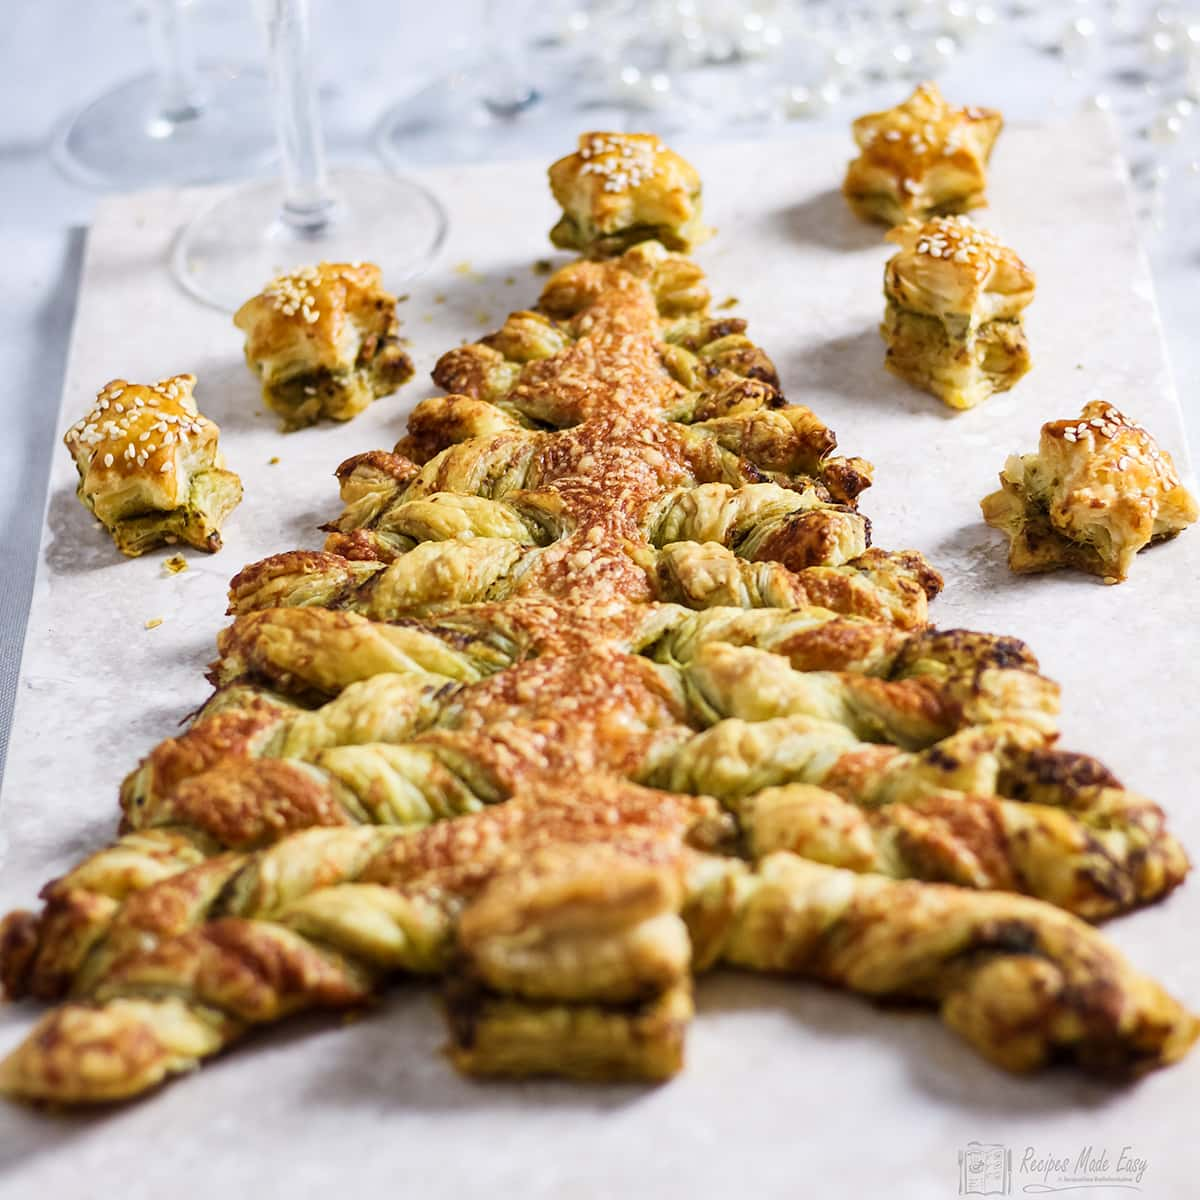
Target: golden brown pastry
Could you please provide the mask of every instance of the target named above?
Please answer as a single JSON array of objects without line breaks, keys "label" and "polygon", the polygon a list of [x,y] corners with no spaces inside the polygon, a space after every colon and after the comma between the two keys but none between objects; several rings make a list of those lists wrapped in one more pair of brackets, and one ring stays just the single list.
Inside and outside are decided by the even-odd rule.
[{"label": "golden brown pastry", "polygon": [[938,218],[921,225],[902,225],[890,231],[887,238],[902,247],[885,266],[884,291],[887,302],[881,333],[887,345],[886,365],[893,373],[942,399],[949,407],[968,410],[995,392],[1009,390],[1031,367],[1021,315],[1034,296],[1035,276],[1017,255],[991,234],[975,226],[965,217]]},{"label": "golden brown pastry", "polygon": [[92,952],[73,1001],[49,1014],[0,1065],[0,1091],[15,1097],[77,1104],[113,1101],[140,1094],[224,1048],[252,1028],[307,1010],[360,1005],[397,974],[450,974],[451,1060],[464,1072],[494,1075],[558,1074],[586,1078],[665,1078],[680,1069],[693,973],[720,963],[817,980],[870,997],[936,1004],[946,1024],[1005,1070],[1029,1071],[1060,1057],[1097,1072],[1130,1077],[1184,1057],[1200,1030],[1197,1020],[1086,924],[1044,903],[1023,897],[860,875],[777,851],[752,867],[722,853],[730,834],[712,803],[587,776],[540,784],[506,804],[416,833],[392,829],[309,830],[249,856],[227,855],[180,872],[125,902]]},{"label": "golden brown pastry", "polygon": [[1037,454],[1010,457],[1000,476],[1001,488],[980,502],[985,521],[1010,537],[1009,566],[1018,574],[1071,567],[1101,576],[1107,584],[1124,580],[1136,554],[1146,546],[1175,536],[1200,517],[1200,506],[1180,480],[1170,456],[1141,425],[1099,399],[1084,406],[1080,419],[1049,422],[1042,427]]},{"label": "golden brown pastry", "polygon": [[94,408],[67,431],[64,439],[79,472],[78,496],[109,531],[120,551],[135,557],[159,545],[183,542],[210,553],[221,549],[220,527],[242,498],[241,480],[226,468],[218,446],[219,428],[198,411],[193,395],[196,376],[184,373],[149,386],[114,379],[99,392]]},{"label": "golden brown pastry", "polygon": [[[121,900],[219,849],[250,850],[311,826],[421,825],[506,801],[544,779],[599,771],[717,797],[739,815],[752,847],[794,850],[819,861],[897,877],[950,880],[967,886],[1024,890],[1095,919],[1162,896],[1182,880],[1188,865],[1156,805],[1123,789],[1096,761],[1045,748],[1054,733],[1058,690],[1038,675],[1028,653],[1001,640],[960,633],[911,635],[900,648],[883,641],[873,675],[834,670],[797,671],[785,656],[726,641],[759,637],[819,665],[822,646],[789,620],[779,630],[726,613],[701,621],[685,616],[672,638],[654,643],[659,663],[610,649],[538,654],[473,684],[456,684],[435,670],[391,671],[352,682],[333,700],[311,712],[240,682],[219,693],[187,734],[160,745],[124,783],[125,837],[46,888],[42,915],[12,914],[0,935],[0,976],[10,995],[59,996],[86,967]],[[761,788],[817,784],[821,803],[796,806],[787,787],[787,838]],[[824,623],[824,662],[843,666],[846,643]],[[681,667],[661,659],[689,655]],[[453,647],[457,629],[440,632]]]},{"label": "golden brown pastry", "polygon": [[515,313],[496,334],[442,356],[433,375],[455,394],[420,403],[397,450],[354,457],[338,470],[347,509],[328,527],[327,558],[284,554],[251,566],[233,582],[233,610],[313,603],[352,609],[378,619],[394,620],[473,603],[519,600],[613,612],[658,598],[696,607],[816,604],[919,628],[941,580],[918,555],[868,549],[868,523],[853,510],[857,496],[870,482],[870,465],[834,456],[836,437],[808,408],[783,404],[773,366],[744,334],[744,324],[706,318],[707,293],[693,265],[647,242],[608,262],[579,262],[554,274],[536,311]]},{"label": "golden brown pastry", "polygon": [[673,250],[687,251],[712,235],[701,222],[701,182],[698,174],[688,162],[662,144],[656,135],[593,132],[580,135],[577,152],[556,161],[549,169],[550,187],[564,214],[550,234],[551,241],[560,248],[575,249],[596,258],[617,255],[636,243],[654,240]]},{"label": "golden brown pastry", "polygon": [[957,108],[947,103],[934,82],[922,83],[907,101],[892,109],[858,118],[852,128],[861,153],[849,165],[842,189],[853,210],[862,218],[895,225],[914,218],[922,220],[937,214],[960,213],[986,204],[986,166],[1004,120],[998,111],[973,107]]},{"label": "golden brown pastry", "polygon": [[413,375],[413,366],[399,339],[396,299],[381,286],[381,269],[370,263],[321,263],[277,278],[239,308],[233,322],[246,334],[245,361],[262,378],[264,403],[283,418],[284,429],[297,429],[327,418],[345,422],[364,410],[375,398],[392,393]]},{"label": "golden brown pastry", "polygon": [[[307,634],[315,616],[337,619],[341,614],[280,609],[242,617],[222,637],[223,657],[213,677],[237,680],[221,686],[185,734],[162,741],[124,781],[121,800],[129,823],[139,827],[159,820],[156,815],[183,783],[195,775],[259,758],[315,759],[332,747],[406,741],[434,727],[556,720],[533,701],[523,709],[496,703],[496,683],[483,683],[478,672],[490,662],[473,642],[487,637],[488,616],[467,609],[427,631],[359,622],[342,630],[324,621],[328,636],[316,641]],[[1002,720],[1019,721],[1051,737],[1056,731],[1058,687],[1038,674],[1032,657],[1002,640],[964,633],[911,635],[897,646],[890,626],[863,624],[840,631],[831,614],[815,609],[810,619],[824,624],[803,631],[809,613],[764,610],[777,621],[754,625],[713,609],[717,622],[698,622],[691,616],[657,618],[644,652],[661,665],[650,674],[625,676],[628,727],[637,721],[636,689],[653,681],[685,699],[677,714],[697,728],[734,716],[752,721],[803,714],[843,725],[861,739],[921,749],[968,726]],[[498,654],[492,664],[508,672],[504,687],[539,687],[547,696],[564,687],[568,695],[555,701],[577,713],[591,686],[550,667],[562,661],[611,679],[621,651],[602,653],[581,643],[576,649],[551,636],[530,638],[505,665]],[[257,676],[302,699],[317,693],[318,678],[335,696],[311,710],[273,688],[253,685]],[[845,659],[852,638],[860,655],[871,642],[878,657],[860,666]],[[368,650],[375,638],[392,653],[377,659]],[[403,646],[418,656],[401,665],[398,651]],[[565,745],[581,736],[570,728],[561,735]],[[795,668],[780,650],[789,650],[802,664]],[[355,631],[360,649],[341,633]],[[634,642],[644,638],[643,630],[630,630]],[[757,650],[759,640],[777,652]],[[535,656],[540,666],[521,665]]]}]

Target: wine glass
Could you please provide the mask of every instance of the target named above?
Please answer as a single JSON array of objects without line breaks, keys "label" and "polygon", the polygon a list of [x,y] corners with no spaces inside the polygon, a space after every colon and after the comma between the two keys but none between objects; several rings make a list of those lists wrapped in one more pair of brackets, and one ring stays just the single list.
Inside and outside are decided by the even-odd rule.
[{"label": "wine glass", "polygon": [[533,7],[531,0],[482,0],[482,35],[478,43],[486,48],[486,57],[450,71],[393,106],[382,117],[375,131],[376,148],[385,162],[394,169],[417,160],[451,162],[476,161],[512,157],[534,150],[533,136],[552,134],[546,119],[545,80],[535,77],[529,45],[529,29]]},{"label": "wine glass", "polygon": [[269,72],[282,165],[282,179],[239,186],[194,220],[179,236],[172,255],[173,273],[185,289],[200,300],[231,312],[276,275],[316,261],[373,261],[381,267],[385,282],[393,284],[422,272],[439,249],[446,233],[446,215],[432,193],[413,181],[364,170],[327,170],[312,73],[308,0],[254,0],[266,36]]},{"label": "wine glass", "polygon": [[61,126],[51,146],[51,159],[67,177],[86,185],[120,190],[221,180],[247,175],[272,161],[275,143],[267,114],[266,82],[261,74],[226,64],[196,64],[180,0],[145,0],[154,70],[115,86],[94,99]]}]

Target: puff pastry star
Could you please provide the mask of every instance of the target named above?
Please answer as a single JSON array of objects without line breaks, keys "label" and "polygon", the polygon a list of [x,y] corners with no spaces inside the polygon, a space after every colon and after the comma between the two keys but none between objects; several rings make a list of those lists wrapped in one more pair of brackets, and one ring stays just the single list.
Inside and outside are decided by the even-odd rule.
[{"label": "puff pastry star", "polygon": [[1021,314],[1032,299],[1036,282],[1033,273],[1009,247],[962,216],[935,218],[922,225],[911,223],[889,231],[888,238],[902,247],[885,266],[884,291],[887,303],[881,333],[887,345],[886,365],[893,373],[942,399],[950,407],[967,410],[995,392],[1008,390],[1030,369],[1030,359]]},{"label": "puff pastry star", "polygon": [[193,396],[196,377],[185,373],[148,386],[115,379],[103,387],[91,411],[68,430],[64,438],[79,471],[78,497],[110,531],[119,550],[132,557],[162,544],[186,543],[211,553],[221,548],[220,525],[243,497],[239,476],[225,469],[218,447],[219,427],[198,412]]},{"label": "puff pastry star", "polygon": [[246,334],[245,353],[247,364],[262,378],[264,403],[283,417],[285,430],[305,427],[325,417],[345,422],[364,410],[375,398],[392,393],[413,375],[413,366],[398,337],[399,323],[395,312],[396,298],[381,286],[381,269],[370,263],[321,263],[277,278],[236,312],[233,323]]},{"label": "puff pastry star", "polygon": [[913,218],[922,219],[936,214],[957,213],[986,205],[986,165],[1004,120],[998,111],[974,107],[956,108],[947,103],[934,83],[922,83],[908,100],[894,108],[858,118],[851,126],[861,154],[849,164],[842,190],[853,210],[862,218],[894,225]]},{"label": "puff pastry star", "polygon": [[1001,488],[981,501],[985,521],[1010,537],[1009,565],[1018,574],[1072,567],[1095,574],[1112,583],[1124,580],[1136,554],[1147,545],[1175,536],[1200,516],[1200,506],[1180,481],[1171,457],[1140,424],[1101,400],[1086,404],[1079,420],[1060,420],[1043,425],[1037,454],[1011,457],[1000,475]]},{"label": "puff pastry star", "polygon": [[577,249],[593,257],[613,257],[639,242],[657,240],[669,249],[686,252],[712,234],[701,222],[701,181],[691,164],[662,144],[655,135],[594,132],[580,135],[578,151],[555,162],[549,169],[550,188],[565,213],[549,234],[553,244],[565,249]]}]

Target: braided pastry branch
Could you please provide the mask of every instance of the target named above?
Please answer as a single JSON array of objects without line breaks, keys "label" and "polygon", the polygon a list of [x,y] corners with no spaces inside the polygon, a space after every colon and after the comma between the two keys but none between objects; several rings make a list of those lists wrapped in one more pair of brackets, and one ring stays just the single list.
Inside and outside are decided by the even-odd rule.
[{"label": "braided pastry branch", "polygon": [[[896,656],[913,677],[890,680],[795,672],[781,656],[716,644],[700,648],[692,665],[668,670],[631,656],[548,656],[520,665],[482,684],[429,698],[429,730],[397,745],[352,744],[316,749],[309,760],[234,757],[158,791],[155,755],[128,782],[123,796],[127,827],[184,833],[213,847],[252,848],[313,825],[424,824],[504,800],[535,780],[559,773],[600,769],[684,791],[713,791],[739,815],[752,848],[759,852],[783,847],[832,864],[904,878],[947,879],[972,887],[1027,891],[1091,918],[1104,917],[1165,894],[1184,877],[1188,863],[1154,804],[1128,793],[1094,761],[1046,749],[1037,725],[1001,724],[967,728],[918,754],[858,740],[853,725],[886,721],[897,734],[933,741],[935,714],[950,723],[962,717],[955,676],[934,684],[934,658]],[[112,906],[68,879],[48,890],[45,919],[13,916],[23,940],[3,966],[8,991],[53,995],[112,916]],[[723,721],[695,735],[688,723],[708,721],[748,703],[759,717],[779,709],[804,709],[807,715]],[[1045,695],[1039,675],[994,668],[995,677],[1015,676],[1016,711],[1027,695]],[[954,658],[956,642],[920,637],[928,653]],[[318,712],[297,718],[313,727],[311,747],[320,746],[327,726]],[[754,656],[756,670],[723,672],[722,663]],[[838,711],[851,727],[818,719]],[[71,898],[65,926],[60,892]]]},{"label": "braided pastry branch", "polygon": [[[842,671],[815,671],[822,649],[834,665],[846,666],[846,651],[826,619],[821,640],[802,650],[802,640],[823,614],[791,613],[786,620],[750,622],[741,614],[704,623],[663,610],[645,624],[653,631],[673,620],[674,627],[649,647],[678,677],[688,724],[706,726],[731,715],[759,721],[789,714],[834,720],[863,739],[888,741],[911,748],[926,746],[967,725],[1000,719],[1017,720],[1052,736],[1058,688],[1037,674],[1031,656],[1006,641],[963,633],[913,636],[901,654],[891,630],[879,627],[893,657],[871,666],[887,677],[875,678]],[[186,778],[217,765],[255,757],[313,758],[318,751],[340,745],[401,741],[437,724],[454,723],[464,711],[487,724],[498,718],[489,707],[494,687],[462,689],[430,673],[383,673],[353,684],[337,699],[314,711],[287,710],[276,716],[268,703],[269,731],[261,733],[258,712],[265,702],[246,687],[226,691],[246,698],[243,706],[226,699],[216,715],[198,720],[186,734],[160,744],[127,780],[122,794],[125,810],[154,804]],[[246,645],[252,649],[277,618],[287,628],[291,610],[242,617],[221,639],[237,666],[216,675],[246,675]],[[448,641],[479,626],[514,654],[539,617],[532,612],[498,629],[467,608],[451,627],[427,629]],[[728,639],[757,638],[801,656],[802,674],[780,655],[722,644]],[[254,737],[231,738],[228,729],[249,725]],[[505,704],[498,719],[519,719],[521,713]],[[581,670],[597,663],[593,651],[579,661]],[[846,631],[852,638],[869,630],[851,623]],[[311,671],[314,655],[305,648],[303,663]],[[316,615],[303,612],[303,625]],[[693,656],[679,664],[678,654]]]},{"label": "braided pastry branch", "polygon": [[730,718],[668,752],[641,777],[643,782],[681,792],[703,786],[731,807],[749,830],[750,844],[761,851],[781,847],[836,865],[903,878],[942,879],[972,887],[1023,890],[1089,919],[1101,919],[1163,897],[1182,881],[1190,866],[1181,845],[1167,832],[1160,807],[1127,790],[1094,759],[1047,748],[1036,730],[1008,722],[967,728],[914,755],[894,747],[859,743],[845,728],[806,717],[785,717],[752,723]]},{"label": "braided pastry branch", "polygon": [[[840,565],[807,567],[794,572],[777,562],[748,562],[715,543],[677,542],[660,550],[635,548],[623,540],[610,544],[578,535],[548,548],[531,548],[511,540],[481,537],[422,543],[388,563],[352,561],[335,555],[301,551],[284,552],[247,567],[232,580],[230,611],[236,615],[274,607],[319,606],[359,613],[379,622],[430,616],[467,604],[523,599],[576,606],[592,588],[602,597],[619,588],[629,600],[674,602],[688,608],[741,607],[795,608],[816,605],[838,613],[891,622],[905,630],[925,627],[928,598],[937,591],[922,561],[910,555],[870,550]],[[810,535],[834,563],[858,549],[857,542],[839,550],[841,535],[855,536],[855,528],[842,526],[840,513],[823,528],[795,527],[797,549]]]},{"label": "braided pastry branch", "polygon": [[[705,801],[597,781],[588,800],[549,786],[530,797],[412,834],[393,830],[309,831],[246,858],[229,857],[220,889],[197,888],[184,873],[143,894],[96,954],[86,999],[51,1012],[0,1066],[0,1089],[13,1096],[83,1103],[134,1096],[227,1045],[246,1029],[307,1008],[359,1005],[393,972],[453,972],[452,1058],[461,1069],[482,1073],[663,1076],[679,1066],[689,955],[698,968],[718,962],[819,980],[874,998],[899,998],[936,1004],[946,1022],[998,1066],[1024,1071],[1061,1057],[1103,1073],[1136,1074],[1182,1058],[1198,1034],[1197,1021],[1086,924],[1037,900],[866,876],[776,852],[754,867],[697,849],[713,837],[715,813]],[[207,893],[206,904],[170,905],[169,892]],[[584,1035],[577,1055],[568,1050],[574,1035]],[[639,1030],[650,1042],[636,1054]]]},{"label": "braided pastry branch", "polygon": [[1155,983],[1133,971],[1121,955],[1091,927],[1046,903],[1001,892],[976,892],[945,885],[902,882],[825,867],[785,853],[770,855],[740,882],[732,928],[719,953],[724,961],[746,968],[811,978],[871,997],[916,1000],[937,1005],[943,1021],[990,1061],[1006,1070],[1025,1072],[1062,1058],[1101,1074],[1136,1075],[1183,1058],[1200,1032],[1200,1025]]}]

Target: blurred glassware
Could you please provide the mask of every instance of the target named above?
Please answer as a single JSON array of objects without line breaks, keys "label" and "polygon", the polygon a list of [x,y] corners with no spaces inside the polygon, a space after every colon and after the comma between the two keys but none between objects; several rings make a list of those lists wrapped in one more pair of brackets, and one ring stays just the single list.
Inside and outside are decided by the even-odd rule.
[{"label": "blurred glassware", "polygon": [[629,110],[629,120],[667,133],[720,131],[731,125],[761,125],[825,115],[846,97],[892,82],[941,77],[957,60],[961,50],[1011,25],[994,5],[956,0],[854,0],[837,4],[830,0],[578,0],[563,22],[563,40],[577,44],[580,58],[577,80],[590,86],[598,102],[616,103]]},{"label": "blurred glassware", "polygon": [[227,180],[246,176],[270,163],[276,154],[270,122],[266,80],[262,73],[230,64],[197,64],[192,51],[182,0],[144,0],[154,69],[103,92],[62,124],[51,146],[51,159],[68,178],[90,186],[116,190]]},{"label": "blurred glassware", "polygon": [[536,39],[533,30],[538,5],[532,0],[481,0],[477,12],[481,54],[476,60],[454,68],[391,106],[379,121],[374,138],[377,151],[390,168],[402,170],[415,162],[473,162],[518,157],[561,142],[561,125],[551,123],[546,92],[565,91],[566,71],[556,45]]},{"label": "blurred glassware", "polygon": [[424,271],[443,243],[447,218],[438,200],[420,183],[362,169],[328,172],[312,74],[308,0],[254,0],[266,37],[270,79],[282,165],[282,179],[240,186],[194,220],[179,236],[172,258],[174,274],[185,289],[202,301],[231,312],[278,274],[315,261],[373,261],[382,268],[385,285],[393,286]]}]

